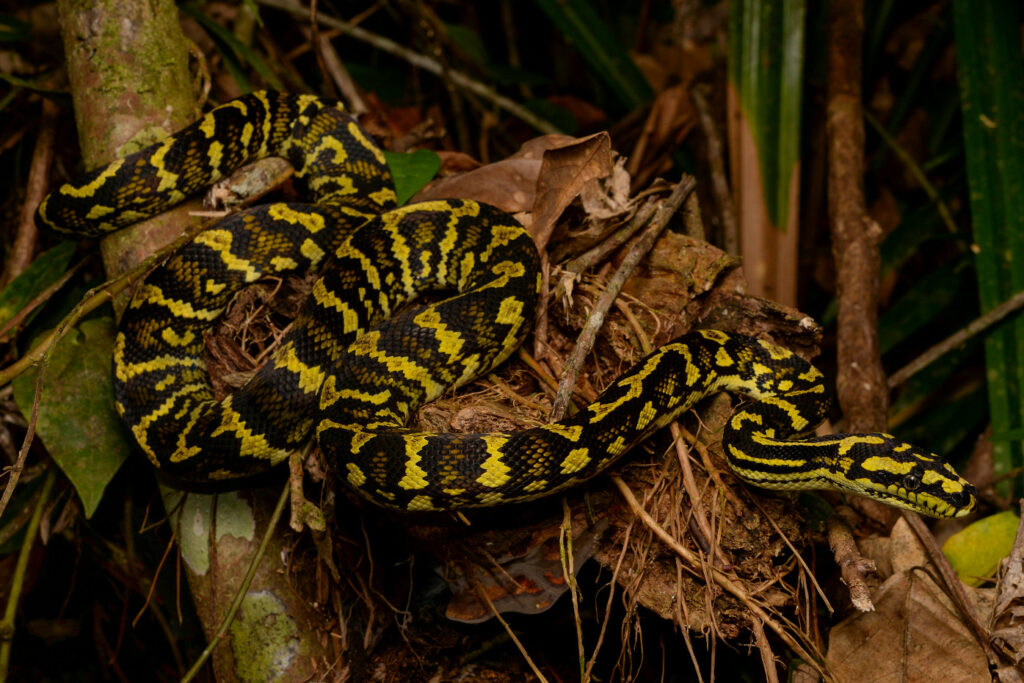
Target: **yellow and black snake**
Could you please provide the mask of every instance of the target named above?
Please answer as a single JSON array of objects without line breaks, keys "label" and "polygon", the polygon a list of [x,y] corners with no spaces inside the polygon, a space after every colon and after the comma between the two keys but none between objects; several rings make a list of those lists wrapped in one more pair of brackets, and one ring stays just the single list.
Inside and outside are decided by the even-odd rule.
[{"label": "yellow and black snake", "polygon": [[[398,207],[384,155],[361,127],[337,105],[315,97],[259,92],[228,102],[168,139],[62,186],[40,204],[37,220],[55,231],[97,236],[160,212],[247,162],[267,155],[288,158],[312,197],[312,204],[269,204],[234,214],[206,230],[144,279],[122,318],[114,347],[116,408],[152,464],[177,478],[195,481],[251,475],[277,464],[313,436],[350,485],[377,504],[409,510],[449,509],[527,500],[556,492],[591,477],[708,394],[726,389],[759,399],[735,414],[724,429],[724,450],[732,469],[747,482],[772,489],[842,489],[935,516],[963,516],[976,505],[975,489],[939,458],[884,433],[789,439],[806,434],[825,417],[828,404],[820,372],[784,348],[756,339],[707,329],[681,336],[634,365],[587,408],[558,423],[508,434],[423,433],[404,427],[412,410],[502,363],[525,337],[539,291],[538,252],[525,230],[506,213],[475,201],[437,201]],[[241,390],[219,402],[214,399],[203,361],[203,332],[222,312],[236,289],[263,276],[317,271],[322,274],[274,357]],[[411,310],[406,304],[428,290],[456,290],[453,297]]]}]

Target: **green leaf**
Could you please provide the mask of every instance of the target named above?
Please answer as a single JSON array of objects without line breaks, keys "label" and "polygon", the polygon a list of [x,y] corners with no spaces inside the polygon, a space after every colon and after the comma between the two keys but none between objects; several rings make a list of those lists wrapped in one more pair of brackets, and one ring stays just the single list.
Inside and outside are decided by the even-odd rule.
[{"label": "green leaf", "polygon": [[552,22],[576,48],[596,76],[605,82],[619,101],[632,110],[650,100],[652,95],[649,85],[620,42],[595,11],[591,0],[534,0]]},{"label": "green leaf", "polygon": [[803,0],[738,0],[730,5],[728,84],[734,90],[755,143],[761,172],[762,190],[769,219],[782,230],[787,225],[791,187],[796,182],[799,158],[803,75],[805,6]]},{"label": "green leaf", "polygon": [[431,150],[421,149],[410,153],[397,153],[385,151],[386,160],[394,179],[398,205],[402,206],[417,192],[421,189],[436,175],[441,165],[441,158]]},{"label": "green leaf", "polygon": [[0,328],[9,321],[31,301],[63,276],[77,245],[73,242],[63,242],[39,256],[0,293]]},{"label": "green leaf", "polygon": [[[119,418],[115,412],[111,373],[115,326],[111,317],[86,319],[58,343],[51,356],[40,398],[37,433],[51,455],[76,488],[87,517],[94,513],[107,485],[129,454],[130,447]],[[33,368],[13,381],[14,397],[19,408],[27,418],[31,413],[38,369]]]},{"label": "green leaf", "polygon": [[[1022,5],[1016,0],[992,0],[980,3],[969,0],[953,0],[953,11],[961,106],[979,296],[982,312],[987,312],[1024,287],[1024,211],[1024,65],[1021,61],[1020,22]],[[1024,428],[1024,317],[1019,315],[1003,323],[985,337],[985,350],[989,408],[994,435],[1011,433]],[[994,440],[993,462],[996,477],[1024,465],[1024,447],[1020,440]],[[1024,477],[1014,478],[1019,493]],[[1010,494],[1008,481],[1000,490]]]},{"label": "green leaf", "polygon": [[963,582],[971,586],[981,585],[986,577],[990,577],[998,567],[1000,560],[1007,556],[1012,549],[1019,523],[1017,516],[1012,511],[1005,511],[976,521],[952,536],[943,544],[942,550]]}]

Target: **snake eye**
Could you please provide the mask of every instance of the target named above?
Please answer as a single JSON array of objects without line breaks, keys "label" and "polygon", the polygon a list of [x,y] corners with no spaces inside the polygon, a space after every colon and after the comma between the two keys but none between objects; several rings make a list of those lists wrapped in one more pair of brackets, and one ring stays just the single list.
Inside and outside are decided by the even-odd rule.
[{"label": "snake eye", "polygon": [[921,483],[921,478],[916,474],[911,473],[906,475],[903,479],[902,484],[904,489],[908,491],[913,491],[920,487]]}]

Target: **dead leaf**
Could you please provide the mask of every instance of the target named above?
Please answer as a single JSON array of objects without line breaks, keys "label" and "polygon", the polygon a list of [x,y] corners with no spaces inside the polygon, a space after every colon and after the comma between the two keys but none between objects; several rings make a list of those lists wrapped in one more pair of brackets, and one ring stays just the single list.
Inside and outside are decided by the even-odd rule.
[{"label": "dead leaf", "polygon": [[694,106],[690,99],[689,90],[680,85],[671,87],[659,93],[653,102],[641,134],[630,157],[627,169],[638,185],[643,187],[650,178],[659,174],[666,163],[671,164],[670,153],[675,150],[696,124],[698,119]]},{"label": "dead leaf", "polygon": [[574,144],[579,140],[574,137],[562,134],[548,134],[528,140],[522,144],[519,150],[509,158],[541,160],[545,152],[549,150]]},{"label": "dead leaf", "polygon": [[588,181],[610,175],[613,169],[610,138],[606,131],[579,140],[571,144],[545,151],[537,184],[537,197],[533,208],[534,220],[530,230],[539,248],[543,250],[549,240],[555,224],[565,209],[580,192]]},{"label": "dead leaf", "polygon": [[443,176],[459,173],[466,173],[480,168],[482,164],[474,158],[466,153],[457,151],[440,150],[436,152],[441,159],[442,164],[439,173]]},{"label": "dead leaf", "polygon": [[472,199],[489,204],[513,214],[530,210],[535,204],[537,181],[542,165],[541,160],[521,158],[509,158],[476,169],[463,174],[434,180],[411,198],[410,202],[416,202],[441,199]]},{"label": "dead leaf", "polygon": [[927,572],[915,570],[891,576],[872,596],[877,611],[851,616],[831,629],[826,660],[830,671],[837,681],[911,682],[952,681],[989,681],[987,658],[949,599]]}]

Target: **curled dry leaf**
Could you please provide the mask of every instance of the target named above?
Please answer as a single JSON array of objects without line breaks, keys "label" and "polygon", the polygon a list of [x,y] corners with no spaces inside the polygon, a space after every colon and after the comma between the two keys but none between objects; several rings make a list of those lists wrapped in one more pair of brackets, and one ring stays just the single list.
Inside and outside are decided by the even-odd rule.
[{"label": "curled dry leaf", "polygon": [[547,245],[557,220],[565,209],[580,193],[587,182],[610,175],[613,167],[610,138],[605,131],[579,140],[567,145],[547,150],[544,154],[537,185],[537,196],[533,212],[533,224],[529,229],[541,250]]},{"label": "curled dry leaf", "polygon": [[452,172],[464,171],[458,175],[449,176],[432,181],[410,200],[414,202],[453,198],[472,199],[490,204],[518,216],[533,211],[544,153],[549,149],[574,143],[576,139],[569,136],[559,135],[544,135],[525,142],[515,154],[506,159],[483,166],[464,153],[442,153],[443,169]]},{"label": "curled dry leaf", "polygon": [[[1002,649],[1007,650],[1017,666],[1024,662],[1024,628],[1021,623],[1024,619],[1024,515],[1023,515],[1012,550],[1002,564],[994,609],[992,640],[995,645],[1003,645]],[[1006,678],[1000,673],[1001,679]]]},{"label": "curled dry leaf", "polygon": [[529,229],[541,249],[545,246],[557,220],[565,209],[580,193],[588,181],[611,175],[613,166],[608,134],[603,132],[581,139],[558,135],[544,136],[527,141],[513,157],[481,167],[460,175],[435,180],[414,196],[411,202],[453,198],[473,199],[487,203],[513,214]]},{"label": "curled dry leaf", "polygon": [[439,179],[431,182],[409,201],[414,202],[442,199],[472,199],[490,204],[507,212],[515,214],[531,210],[535,202],[537,179],[541,170],[541,161],[533,159],[509,158],[454,176]]},{"label": "curled dry leaf", "polygon": [[[859,542],[861,551],[877,560],[880,574],[891,573],[881,586],[874,589],[871,596],[877,612],[852,615],[830,631],[827,659],[830,671],[839,680],[927,680],[934,678],[960,681],[987,680],[988,662],[986,654],[941,585],[933,579],[937,574],[924,547],[908,524],[901,517],[894,526],[888,538],[869,539]],[[965,587],[970,602],[983,623],[992,611],[992,591]]]}]

